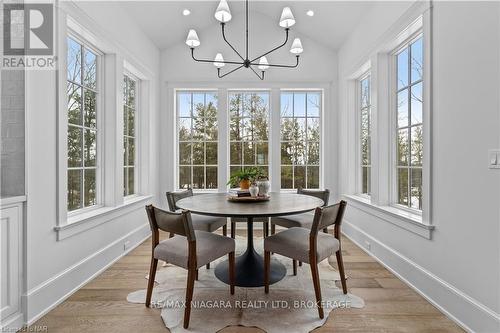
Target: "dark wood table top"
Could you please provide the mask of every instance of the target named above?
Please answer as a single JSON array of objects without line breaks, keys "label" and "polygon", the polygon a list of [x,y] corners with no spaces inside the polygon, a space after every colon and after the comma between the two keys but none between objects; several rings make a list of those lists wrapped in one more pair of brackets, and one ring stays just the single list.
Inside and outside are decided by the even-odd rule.
[{"label": "dark wood table top", "polygon": [[227,200],[227,193],[211,193],[209,194],[199,194],[179,200],[176,204],[179,208],[191,211],[193,213],[210,216],[231,217],[267,217],[291,215],[310,211],[318,207],[323,205],[323,201],[315,197],[292,193],[270,193],[270,200],[261,202],[232,202]]}]

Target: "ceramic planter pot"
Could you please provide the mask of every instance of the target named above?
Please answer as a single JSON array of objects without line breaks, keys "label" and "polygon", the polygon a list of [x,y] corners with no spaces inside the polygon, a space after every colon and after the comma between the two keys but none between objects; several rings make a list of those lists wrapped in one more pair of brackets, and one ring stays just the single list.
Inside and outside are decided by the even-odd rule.
[{"label": "ceramic planter pot", "polygon": [[248,180],[241,180],[239,184],[240,185],[240,189],[243,190],[248,190],[251,184],[250,180],[246,179]]}]

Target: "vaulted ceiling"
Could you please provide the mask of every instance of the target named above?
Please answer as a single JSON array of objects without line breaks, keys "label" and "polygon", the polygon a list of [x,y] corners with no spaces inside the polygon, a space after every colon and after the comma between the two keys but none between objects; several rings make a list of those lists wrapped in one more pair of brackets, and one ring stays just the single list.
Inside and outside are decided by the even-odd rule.
[{"label": "vaulted ceiling", "polygon": [[[255,0],[249,2],[250,14],[250,31],[252,24],[252,12],[257,12],[267,17],[278,25],[279,18],[283,7],[288,6],[292,9],[297,23],[292,29],[316,41],[333,50],[337,50],[350,33],[363,18],[364,14],[369,10],[372,5],[370,1],[284,1],[280,0],[274,1],[259,1]],[[165,49],[177,44],[184,42],[188,29],[194,28],[200,31],[218,24],[213,15],[219,1],[119,1],[112,4],[122,7],[136,23],[150,38],[156,44],[159,49]],[[245,2],[240,0],[228,0],[234,18],[244,15]],[[236,23],[232,27],[229,21],[228,26],[233,31],[244,31],[244,26]],[[188,16],[182,15],[183,9],[189,9],[192,13]],[[315,15],[311,18],[305,14],[309,10],[313,10]],[[243,20],[234,20],[239,22]]]}]

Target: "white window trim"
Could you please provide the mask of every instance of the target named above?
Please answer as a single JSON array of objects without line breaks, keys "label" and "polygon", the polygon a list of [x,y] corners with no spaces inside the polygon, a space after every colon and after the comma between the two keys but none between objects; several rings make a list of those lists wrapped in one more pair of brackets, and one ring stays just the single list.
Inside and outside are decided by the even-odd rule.
[{"label": "white window trim", "polygon": [[[123,106],[122,85],[124,70],[129,71],[141,80],[140,106],[141,112],[138,122],[141,133],[149,133],[149,113],[154,97],[151,92],[151,81],[155,74],[145,67],[125,48],[114,42],[112,36],[108,36],[74,4],[64,2],[56,12],[56,49],[59,67],[57,74],[57,105],[58,109],[57,124],[58,131],[57,138],[57,216],[55,230],[58,241],[85,231],[112,220],[119,216],[140,208],[144,204],[151,201],[149,178],[149,152],[150,138],[141,138],[138,149],[141,155],[138,159],[140,166],[139,184],[137,194],[126,198],[123,197],[123,175],[119,170],[123,170],[122,151],[115,148],[123,146]],[[67,51],[66,42],[68,32],[101,51],[100,63],[101,91],[101,110],[109,110],[105,113],[100,111],[99,116],[116,125],[112,128],[106,128],[106,132],[101,129],[102,156],[100,165],[102,172],[100,205],[82,209],[67,214],[67,126],[66,63]],[[98,119],[102,126],[104,119]],[[119,166],[118,170],[111,166]],[[108,112],[113,109],[117,112]]]},{"label": "white window trim", "polygon": [[[370,63],[367,64],[360,69],[361,74],[355,81],[356,88],[355,97],[355,119],[356,123],[355,130],[357,140],[356,141],[356,168],[357,168],[356,172],[355,181],[356,195],[371,201],[371,195],[366,193],[362,193],[362,178],[361,155],[361,123],[360,113],[361,109],[361,102],[360,104],[361,94],[360,87],[361,81],[369,77],[370,101],[369,107],[370,113],[372,109],[371,92],[372,94],[371,83],[371,72]],[[373,136],[373,130],[371,124],[371,119],[370,120],[370,137]],[[370,173],[372,172],[372,155],[370,157]],[[370,140],[370,147],[369,151],[370,155],[372,150],[371,148],[372,144]],[[370,119],[374,116],[371,114]],[[370,174],[370,182],[372,178]],[[371,183],[370,185],[370,192],[371,190]]]},{"label": "white window trim", "polygon": [[[366,68],[367,64],[371,64],[372,129],[372,176],[371,180],[372,194],[370,199],[358,194],[356,175],[352,170],[346,170],[348,179],[342,196],[360,210],[428,239],[432,239],[432,232],[435,228],[431,220],[432,212],[432,194],[431,190],[432,178],[431,158],[432,154],[431,140],[432,136],[432,60],[432,6],[430,1],[416,2],[380,39],[378,46],[369,52],[368,61],[347,75],[347,117],[348,125],[352,130],[348,140],[356,140],[358,134],[356,129],[357,121],[354,116],[357,109],[356,102],[356,80],[364,71],[358,68]],[[393,195],[392,186],[393,148],[393,139],[395,128],[393,124],[394,113],[391,104],[394,100],[391,96],[390,83],[391,77],[390,56],[394,50],[418,32],[423,33],[424,61],[424,75],[423,92],[425,100],[423,107],[424,141],[423,182],[423,208],[422,212],[392,204]],[[357,166],[357,158],[348,152],[347,166],[352,165]]]},{"label": "white window trim", "polygon": [[292,89],[286,89],[284,88],[280,90],[279,103],[279,108],[277,112],[275,112],[279,114],[279,123],[274,124],[279,130],[279,143],[277,152],[279,161],[278,170],[279,170],[280,192],[296,192],[298,188],[287,189],[281,188],[281,94],[289,92],[294,93],[302,93],[315,92],[321,94],[319,123],[320,129],[320,145],[319,149],[320,153],[319,160],[319,189],[324,189],[324,169],[323,165],[324,157],[324,122],[325,108],[324,104],[325,100],[325,93],[324,89],[307,88],[305,89],[296,88]]},{"label": "white window trim", "polygon": [[[175,164],[170,173],[171,185],[166,184],[167,180],[162,180],[163,188],[167,191],[173,189],[178,190],[178,181],[177,177],[178,161],[177,114],[176,96],[178,91],[218,91],[218,117],[219,129],[218,142],[219,146],[218,153],[218,189],[205,190],[199,189],[194,189],[194,193],[203,193],[226,192],[228,188],[226,184],[229,176],[229,121],[228,96],[230,92],[239,91],[268,91],[270,95],[269,161],[269,176],[271,184],[271,192],[296,192],[296,189],[281,189],[280,178],[280,112],[273,112],[273,110],[280,110],[280,99],[282,91],[316,91],[322,93],[322,102],[320,128],[320,188],[325,188],[324,161],[324,147],[326,139],[324,130],[326,115],[326,110],[335,108],[329,102],[332,86],[328,83],[291,84],[286,82],[270,82],[263,87],[261,83],[252,84],[246,83],[213,81],[201,84],[180,82],[169,82],[166,86],[167,95],[171,99],[169,104],[170,114],[165,120],[173,124],[172,134],[163,136],[162,141],[166,143],[168,148],[174,155]],[[172,163],[167,157],[162,163]],[[335,145],[335,139],[331,138],[331,145]],[[334,184],[330,187],[335,188]]]},{"label": "white window trim", "polygon": [[[267,163],[268,171],[268,175],[270,182],[272,181],[271,162],[271,132],[272,112],[271,89],[227,89],[227,106],[225,111],[228,125],[226,129],[227,141],[227,155],[228,159],[227,168],[223,168],[225,169],[227,179],[229,179],[231,175],[230,172],[231,163],[230,162],[230,145],[231,141],[230,136],[230,128],[231,118],[229,104],[230,106],[230,94],[247,93],[267,93],[269,98],[268,109],[268,122],[269,126],[268,133],[268,165]],[[224,183],[226,190],[229,190],[230,186]],[[253,141],[256,143],[264,141]]]},{"label": "white window trim", "polygon": [[[423,210],[415,209],[398,203],[397,190],[397,149],[396,144],[398,127],[397,126],[397,107],[396,103],[397,95],[397,84],[396,80],[397,74],[397,63],[396,59],[398,52],[408,47],[414,41],[421,37],[424,39],[423,32],[423,28],[417,28],[419,24],[414,27],[410,26],[411,34],[396,47],[389,55],[389,85],[390,97],[389,101],[390,109],[390,142],[391,146],[390,153],[390,168],[389,172],[390,178],[390,206],[391,206],[399,210],[406,211],[414,215],[422,216]],[[425,107],[428,103],[424,92],[427,81],[422,78],[423,90],[423,112],[427,111]],[[427,123],[426,123],[425,114],[422,124],[422,128],[427,132]],[[424,144],[424,160],[427,152]],[[427,64],[424,56],[424,71]],[[422,173],[424,168],[422,164]],[[423,193],[425,198],[426,194],[427,193]],[[411,86],[410,82],[408,87]]]},{"label": "white window trim", "polygon": [[178,169],[179,171],[179,148],[178,123],[179,117],[177,105],[177,97],[178,93],[186,92],[189,93],[197,92],[200,93],[217,93],[218,97],[217,102],[217,120],[219,125],[218,128],[217,142],[218,146],[217,167],[218,175],[217,179],[218,189],[193,189],[193,192],[198,193],[217,193],[221,187],[220,180],[220,174],[219,170],[221,167],[219,158],[220,148],[220,137],[223,130],[219,123],[220,115],[221,111],[219,107],[220,103],[219,96],[220,98],[218,89],[210,88],[205,89],[201,88],[175,88],[173,92],[174,94],[173,99],[174,103],[173,107],[174,121],[173,119],[174,129],[173,133],[174,137],[174,147],[173,147],[175,159],[174,176],[174,190],[176,191],[183,190],[179,188]]},{"label": "white window trim", "polygon": [[[97,210],[104,206],[103,190],[104,182],[104,170],[105,166],[103,154],[104,146],[104,96],[104,53],[94,45],[74,30],[68,28],[66,35],[67,38],[72,38],[80,44],[86,49],[93,51],[96,55],[97,68],[96,75],[97,76],[96,85],[96,130],[96,204],[67,212],[69,222],[75,216]],[[59,115],[62,127],[66,128],[66,134],[65,147],[61,147],[64,151],[66,158],[65,168],[66,170],[64,183],[67,185],[67,130],[68,126],[67,113],[67,101],[65,103],[66,109],[60,109]],[[67,48],[66,40],[62,47],[65,51],[63,72],[65,76],[64,87],[66,87],[67,81],[67,64],[66,60]],[[67,97],[64,92],[65,101]],[[62,181],[61,177],[58,178]]]},{"label": "white window trim", "polygon": [[[141,121],[140,108],[142,100],[142,87],[141,80],[129,69],[131,65],[124,62],[124,69],[123,76],[127,76],[135,81],[135,102],[134,109],[135,113],[134,122],[134,139],[135,143],[134,170],[134,193],[124,196],[124,201],[126,202],[133,198],[138,196],[140,192],[139,190],[140,184],[140,165],[142,148],[140,144],[140,139],[142,133],[140,123]],[[125,137],[124,133],[122,127],[122,136]],[[125,163],[123,163],[122,168],[125,168]],[[122,117],[123,120],[123,114]]]}]

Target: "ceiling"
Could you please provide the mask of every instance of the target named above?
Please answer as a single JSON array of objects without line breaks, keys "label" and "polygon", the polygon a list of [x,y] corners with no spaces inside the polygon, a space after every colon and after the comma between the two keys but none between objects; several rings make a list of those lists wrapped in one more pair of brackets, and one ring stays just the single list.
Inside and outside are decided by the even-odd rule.
[{"label": "ceiling", "polygon": [[[288,6],[292,9],[297,23],[291,29],[316,41],[333,50],[337,50],[351,32],[362,19],[373,3],[369,1],[274,1],[269,0],[263,1],[254,1],[249,2],[250,14],[250,31],[251,29],[251,12],[255,11],[267,16],[277,24],[283,7]],[[112,4],[122,7],[138,25],[160,49],[165,49],[184,41],[189,28],[194,28],[202,30],[218,24],[213,15],[219,1],[119,1]],[[245,5],[243,1],[229,0],[229,5],[233,16],[244,16]],[[189,16],[183,16],[182,11],[186,8],[192,12]],[[313,10],[315,14],[312,18],[306,15],[307,10]]]}]

